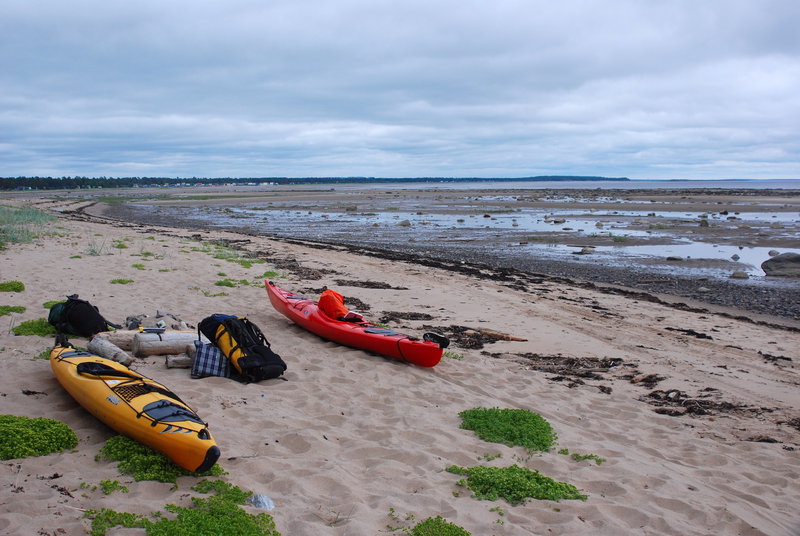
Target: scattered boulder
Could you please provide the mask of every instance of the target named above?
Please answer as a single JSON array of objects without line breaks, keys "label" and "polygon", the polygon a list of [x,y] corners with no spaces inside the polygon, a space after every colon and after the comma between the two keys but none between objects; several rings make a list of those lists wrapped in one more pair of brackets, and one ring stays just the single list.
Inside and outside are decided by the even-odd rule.
[{"label": "scattered boulder", "polygon": [[783,253],[770,258],[763,262],[760,266],[767,276],[796,277],[800,277],[800,254],[796,253]]},{"label": "scattered boulder", "polygon": [[398,223],[397,225],[403,227],[409,227],[411,226],[411,222],[407,219],[405,219]]},{"label": "scattered boulder", "polygon": [[776,250],[773,249],[768,251],[768,255],[771,257],[774,257],[780,255],[780,252]]},{"label": "scattered boulder", "polygon": [[741,271],[734,271],[729,277],[732,279],[749,279],[749,275],[747,272]]},{"label": "scattered boulder", "polygon": [[737,254],[733,254],[731,257],[732,260],[734,261],[738,261],[740,260],[740,256]]},{"label": "scattered boulder", "polygon": [[665,259],[668,261],[673,262],[680,262],[684,260],[683,257],[679,256],[669,256]]}]

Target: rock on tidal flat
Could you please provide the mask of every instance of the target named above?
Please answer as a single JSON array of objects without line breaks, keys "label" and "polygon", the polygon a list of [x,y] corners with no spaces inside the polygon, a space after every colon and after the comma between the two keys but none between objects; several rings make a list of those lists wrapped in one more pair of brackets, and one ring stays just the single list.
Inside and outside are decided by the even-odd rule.
[{"label": "rock on tidal flat", "polygon": [[729,277],[732,279],[749,279],[749,274],[748,276],[747,272],[741,271],[734,271]]},{"label": "rock on tidal flat", "polygon": [[770,258],[763,262],[760,266],[767,276],[800,277],[800,254],[794,253],[783,253]]}]

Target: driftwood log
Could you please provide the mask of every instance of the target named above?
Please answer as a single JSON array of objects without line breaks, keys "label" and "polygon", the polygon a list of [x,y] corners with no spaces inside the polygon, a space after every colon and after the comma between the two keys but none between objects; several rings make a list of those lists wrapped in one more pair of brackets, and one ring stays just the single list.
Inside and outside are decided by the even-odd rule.
[{"label": "driftwood log", "polygon": [[111,331],[99,333],[94,338],[101,338],[106,340],[115,345],[121,349],[129,352],[132,350],[133,336],[140,332],[137,330],[118,330],[114,331]]},{"label": "driftwood log", "polygon": [[191,368],[194,362],[194,358],[186,354],[169,354],[165,356],[165,364],[167,368]]},{"label": "driftwood log", "polygon": [[106,339],[101,337],[94,337],[88,342],[87,347],[88,351],[97,355],[120,363],[128,367],[132,361],[132,357],[126,352]]},{"label": "driftwood log", "polygon": [[[188,345],[193,345],[195,340],[197,340],[197,333],[193,331],[166,331],[160,334],[154,333],[136,333],[133,338],[132,351],[135,356],[140,357],[144,357],[152,355],[157,355],[178,354],[183,353]],[[201,340],[206,343],[211,342],[202,335]]]}]

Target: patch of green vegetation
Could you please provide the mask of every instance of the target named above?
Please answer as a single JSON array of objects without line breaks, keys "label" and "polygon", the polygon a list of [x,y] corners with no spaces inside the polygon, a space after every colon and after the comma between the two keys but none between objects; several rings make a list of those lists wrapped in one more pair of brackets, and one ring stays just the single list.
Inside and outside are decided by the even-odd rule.
[{"label": "patch of green vegetation", "polygon": [[113,243],[113,247],[117,249],[126,249],[128,248],[127,244],[125,244],[123,240],[114,240]]},{"label": "patch of green vegetation", "polygon": [[228,278],[214,282],[215,286],[221,286],[233,288],[236,288],[237,286],[236,282]]},{"label": "patch of green vegetation", "polygon": [[457,360],[462,360],[464,357],[464,355],[450,351],[444,351],[442,356]]},{"label": "patch of green vegetation", "polygon": [[168,268],[162,268],[157,271],[161,272],[168,272],[172,271]]},{"label": "patch of green vegetation", "polygon": [[10,281],[0,282],[0,292],[22,292],[26,289],[24,283],[14,280]]},{"label": "patch of green vegetation", "polygon": [[396,511],[391,507],[388,516],[392,519],[394,523],[401,523],[398,525],[387,525],[387,532],[401,532],[410,536],[471,536],[471,533],[459,526],[449,522],[440,516],[430,517],[410,527],[408,525],[415,520],[415,516],[411,513],[407,513],[402,521]]},{"label": "patch of green vegetation", "polygon": [[113,279],[109,282],[112,284],[127,284],[134,283],[134,280],[122,278],[115,278],[117,279]]},{"label": "patch of green vegetation", "polygon": [[44,303],[43,306],[44,308],[49,310],[50,309],[56,304],[65,302],[67,300],[52,300]]},{"label": "patch of green vegetation", "polygon": [[42,359],[49,360],[51,352],[51,349],[48,348],[39,353],[38,355],[33,358],[35,359]]},{"label": "patch of green vegetation", "polygon": [[13,313],[22,313],[27,309],[23,306],[4,305],[0,305],[0,316],[4,316]]},{"label": "patch of green vegetation", "polygon": [[612,238],[613,242],[618,243],[626,242],[628,239],[628,237],[626,236],[613,236]]},{"label": "patch of green vegetation", "polygon": [[584,454],[574,453],[571,456],[574,460],[579,461],[587,460],[588,459],[592,459],[596,461],[596,465],[600,465],[607,460],[597,455],[593,454]]},{"label": "patch of green vegetation", "polygon": [[409,534],[412,536],[471,536],[470,532],[455,524],[449,522],[437,515],[436,517],[430,517],[419,523],[412,528]]},{"label": "patch of green vegetation", "polygon": [[57,331],[54,326],[51,325],[46,318],[42,318],[38,319],[25,321],[12,328],[13,333],[20,336],[37,335],[44,337],[55,335]]},{"label": "patch of green vegetation", "polygon": [[105,240],[99,244],[92,239],[87,246],[86,254],[92,256],[97,256],[104,255],[108,253]]},{"label": "patch of green vegetation", "polygon": [[138,270],[144,270],[146,269],[144,264],[138,263],[136,263],[132,265],[132,267]]},{"label": "patch of green vegetation", "polygon": [[217,492],[209,497],[192,497],[192,508],[169,504],[164,508],[176,517],[168,518],[157,512],[151,514],[150,518],[136,514],[122,513],[107,509],[87,511],[86,516],[92,519],[90,534],[97,536],[105,535],[107,530],[116,526],[132,528],[144,528],[147,536],[220,535],[235,534],[245,536],[281,536],[276,529],[274,519],[267,513],[249,514],[239,507],[253,494],[220,480],[211,481],[203,480],[191,489],[199,493]]},{"label": "patch of green vegetation", "polygon": [[3,439],[0,443],[0,459],[4,460],[45,455],[55,452],[73,448],[78,444],[78,437],[71,428],[62,422],[42,417],[32,418],[5,414],[0,416],[0,435]]},{"label": "patch of green vegetation", "polygon": [[529,499],[560,501],[562,499],[586,500],[587,496],[583,494],[573,485],[555,480],[545,476],[539,472],[515,465],[506,468],[481,466],[466,468],[453,465],[447,468],[447,472],[468,477],[459,481],[458,485],[468,487],[473,493],[473,497],[483,500],[496,500],[501,497],[514,506]]},{"label": "patch of green vegetation", "polygon": [[199,474],[188,471],[176,465],[163,454],[152,449],[128,437],[119,435],[110,438],[100,450],[100,456],[105,459],[119,462],[118,467],[119,471],[128,474],[132,474],[135,480],[153,480],[161,482],[176,484],[177,477],[186,475],[201,476],[219,476],[225,473],[217,463],[206,473]]},{"label": "patch of green vegetation", "polygon": [[30,243],[42,233],[47,225],[58,218],[38,209],[27,207],[18,208],[5,206],[0,205],[0,250],[5,249],[7,244],[26,243]]},{"label": "patch of green vegetation", "polygon": [[556,443],[557,436],[547,421],[539,415],[528,410],[516,409],[482,408],[479,407],[463,411],[458,415],[463,419],[460,428],[474,431],[482,439],[490,442],[503,443],[509,446],[524,446],[529,452],[549,450]]},{"label": "patch of green vegetation", "polygon": [[129,489],[124,485],[120,484],[118,480],[111,481],[107,479],[100,482],[100,486],[104,494],[108,495],[115,491],[120,491],[124,493],[128,493]]},{"label": "patch of green vegetation", "polygon": [[254,264],[267,262],[261,259],[242,256],[241,252],[223,242],[214,242],[212,243],[203,243],[198,247],[193,247],[192,250],[204,252],[210,254],[213,258],[235,263],[239,264],[245,268],[250,268]]}]

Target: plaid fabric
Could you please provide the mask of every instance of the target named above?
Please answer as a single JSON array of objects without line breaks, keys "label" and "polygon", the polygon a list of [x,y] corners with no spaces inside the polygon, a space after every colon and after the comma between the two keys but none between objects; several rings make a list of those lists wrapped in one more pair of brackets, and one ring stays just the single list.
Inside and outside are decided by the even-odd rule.
[{"label": "plaid fabric", "polygon": [[230,363],[227,357],[214,345],[204,343],[199,340],[195,340],[196,353],[191,372],[191,378],[201,378],[209,376],[213,376],[230,377]]}]

